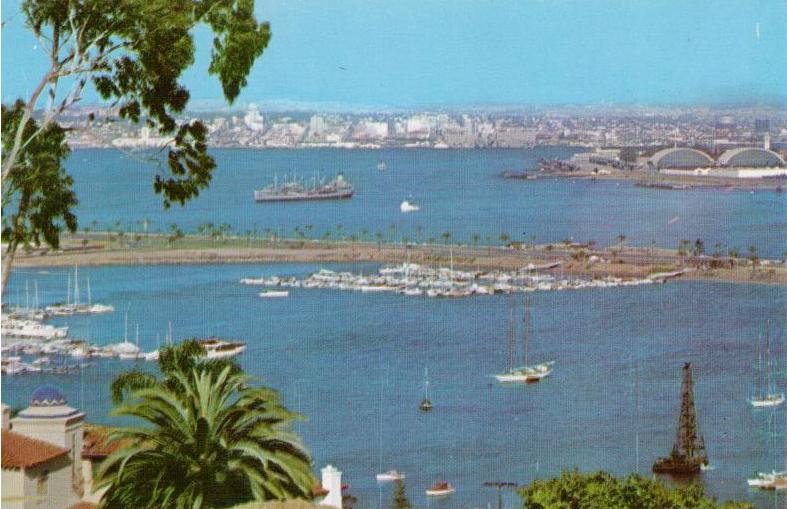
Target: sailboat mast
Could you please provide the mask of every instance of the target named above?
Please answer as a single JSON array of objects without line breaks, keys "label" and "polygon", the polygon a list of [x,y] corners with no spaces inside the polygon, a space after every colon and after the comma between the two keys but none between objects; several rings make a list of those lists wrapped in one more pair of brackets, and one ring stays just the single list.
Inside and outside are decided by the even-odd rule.
[{"label": "sailboat mast", "polygon": [[88,302],[88,306],[91,307],[92,307],[92,298],[90,282],[90,278],[88,276],[87,281],[87,288]]},{"label": "sailboat mast", "polygon": [[79,295],[78,274],[78,269],[76,265],[75,264],[74,281],[74,305],[79,305]]},{"label": "sailboat mast", "polygon": [[425,399],[429,400],[429,395],[428,390],[429,386],[428,373],[428,367],[426,367],[425,370]]},{"label": "sailboat mast", "polygon": [[28,310],[30,309],[29,302],[29,281],[25,279],[25,309]]},{"label": "sailboat mast", "polygon": [[770,322],[767,323],[766,330],[766,391],[766,397],[770,397],[773,393],[771,381],[771,366],[770,343]]},{"label": "sailboat mast", "polygon": [[34,280],[34,301],[35,309],[38,310],[39,306],[38,286],[37,281],[38,280]]},{"label": "sailboat mast", "polygon": [[128,313],[125,314],[124,323],[124,342],[128,342],[127,336],[128,332]]},{"label": "sailboat mast", "polygon": [[509,371],[513,369],[514,355],[514,306],[512,302],[509,306],[509,319],[508,342],[508,367]]},{"label": "sailboat mast", "polygon": [[530,321],[530,300],[526,298],[524,304],[523,327],[523,332],[524,354],[524,366],[528,366],[528,350],[529,330],[528,332]]}]

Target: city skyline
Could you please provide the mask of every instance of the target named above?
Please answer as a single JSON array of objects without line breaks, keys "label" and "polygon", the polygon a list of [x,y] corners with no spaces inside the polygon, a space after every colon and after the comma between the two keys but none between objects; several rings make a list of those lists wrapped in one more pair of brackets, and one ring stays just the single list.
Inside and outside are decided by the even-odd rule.
[{"label": "city skyline", "polygon": [[[784,3],[758,2],[744,5],[698,2],[673,8],[608,1],[591,5],[569,0],[557,5],[541,1],[453,4],[434,2],[420,6],[407,1],[393,5],[323,2],[317,10],[310,2],[257,4],[257,19],[270,21],[274,39],[249,76],[249,84],[237,103],[290,104],[305,108],[327,110],[484,107],[524,107],[566,105],[783,105],[785,100]],[[15,0],[3,0],[3,102],[28,96],[47,60],[27,28]],[[198,50],[195,63],[182,77],[192,94],[191,106],[216,103],[221,94],[216,80],[204,80],[209,42],[206,30],[194,34]],[[93,90],[85,94],[83,105],[98,102]]]}]

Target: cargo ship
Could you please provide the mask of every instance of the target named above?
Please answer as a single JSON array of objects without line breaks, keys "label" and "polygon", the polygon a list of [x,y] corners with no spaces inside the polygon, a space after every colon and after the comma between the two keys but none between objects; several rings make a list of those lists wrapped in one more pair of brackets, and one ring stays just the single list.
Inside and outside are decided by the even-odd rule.
[{"label": "cargo ship", "polygon": [[326,183],[314,181],[311,185],[306,184],[302,181],[291,181],[280,184],[275,179],[274,183],[260,190],[254,190],[254,198],[256,202],[291,201],[335,199],[348,199],[352,197],[354,190],[352,185],[344,179],[343,174],[339,173],[334,180]]}]

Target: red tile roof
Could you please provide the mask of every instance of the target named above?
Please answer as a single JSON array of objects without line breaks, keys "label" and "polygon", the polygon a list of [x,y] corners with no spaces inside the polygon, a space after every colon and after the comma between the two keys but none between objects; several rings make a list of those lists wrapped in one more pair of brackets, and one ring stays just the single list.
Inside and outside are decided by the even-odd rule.
[{"label": "red tile roof", "polygon": [[35,466],[66,454],[70,451],[69,450],[47,442],[27,437],[16,432],[3,430],[2,433],[2,456],[0,464],[4,468],[26,468]]},{"label": "red tile roof", "polygon": [[118,450],[131,444],[129,440],[111,441],[107,438],[112,428],[102,426],[92,425],[85,425],[83,433],[83,446],[81,454],[83,459],[102,459]]}]

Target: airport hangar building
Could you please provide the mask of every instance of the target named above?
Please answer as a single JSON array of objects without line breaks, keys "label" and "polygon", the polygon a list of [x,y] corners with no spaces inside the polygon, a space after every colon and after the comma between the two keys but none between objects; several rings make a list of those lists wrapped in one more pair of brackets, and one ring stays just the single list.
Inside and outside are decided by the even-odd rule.
[{"label": "airport hangar building", "polygon": [[715,160],[705,152],[693,148],[678,147],[660,150],[649,159],[648,164],[652,169],[661,173],[672,175],[704,176],[734,178],[762,178],[783,177],[787,176],[787,164],[779,154],[769,149],[752,147],[738,148],[725,151]]}]

